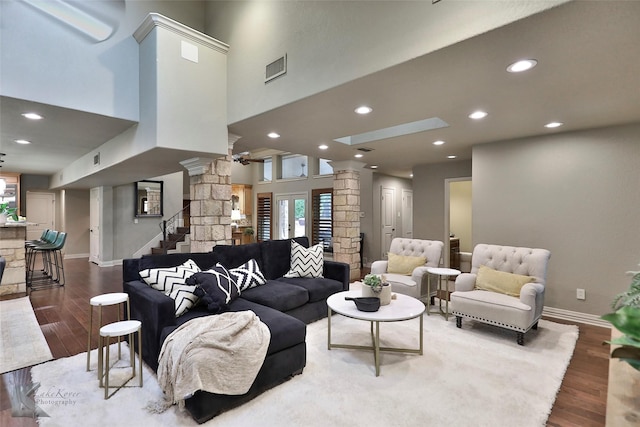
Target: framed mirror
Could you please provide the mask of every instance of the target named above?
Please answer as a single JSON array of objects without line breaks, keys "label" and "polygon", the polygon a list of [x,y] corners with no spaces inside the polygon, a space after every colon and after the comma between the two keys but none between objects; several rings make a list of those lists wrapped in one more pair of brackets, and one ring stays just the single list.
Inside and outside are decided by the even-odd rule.
[{"label": "framed mirror", "polygon": [[163,216],[163,181],[139,181],[134,184],[135,200],[135,217],[159,217]]}]

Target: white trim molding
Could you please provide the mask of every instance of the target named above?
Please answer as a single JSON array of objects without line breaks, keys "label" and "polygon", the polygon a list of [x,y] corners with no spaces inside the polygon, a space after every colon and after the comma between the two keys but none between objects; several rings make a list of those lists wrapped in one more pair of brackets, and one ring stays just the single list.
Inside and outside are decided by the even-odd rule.
[{"label": "white trim molding", "polygon": [[140,43],[144,40],[149,33],[156,27],[160,27],[175,33],[182,37],[201,44],[219,52],[226,54],[229,49],[229,45],[191,28],[183,24],[157,13],[149,13],[138,29],[134,32],[133,37]]},{"label": "white trim molding", "polygon": [[608,322],[600,318],[600,316],[591,314],[579,312],[544,306],[542,315],[546,317],[554,318],[597,326],[607,328],[611,328],[611,324]]}]

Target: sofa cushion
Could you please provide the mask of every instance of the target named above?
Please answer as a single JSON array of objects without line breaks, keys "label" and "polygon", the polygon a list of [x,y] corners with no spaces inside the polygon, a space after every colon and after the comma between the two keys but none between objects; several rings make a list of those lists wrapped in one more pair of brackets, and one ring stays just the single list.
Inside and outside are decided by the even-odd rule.
[{"label": "sofa cushion", "polygon": [[309,301],[309,295],[307,291],[301,287],[292,285],[278,281],[272,280],[268,280],[266,284],[264,285],[249,289],[243,292],[241,297],[248,300],[274,309],[283,312],[296,308],[305,304]]},{"label": "sofa cushion", "polygon": [[485,266],[481,265],[478,270],[476,279],[475,288],[478,289],[501,293],[516,297],[520,297],[520,290],[524,284],[529,283],[535,280],[533,277],[516,274],[495,270]]},{"label": "sofa cushion", "polygon": [[254,287],[266,284],[266,280],[263,275],[255,259],[251,259],[239,267],[230,269],[229,272],[236,282],[241,293],[245,290]]},{"label": "sofa cushion", "polygon": [[150,269],[148,268],[170,267],[177,266],[182,264],[189,260],[191,260],[195,262],[201,270],[205,270],[215,265],[218,260],[216,255],[210,252],[199,252],[197,253],[182,253],[153,255],[144,255],[139,259],[138,264],[139,270]]},{"label": "sofa cushion", "polygon": [[[271,338],[267,353],[269,355],[304,342],[306,337],[306,325],[302,321],[273,309],[241,298],[237,298],[230,303],[225,311],[241,311],[250,310],[257,314],[261,321],[269,327],[271,334]],[[198,306],[184,315],[176,320],[176,325],[164,328],[161,334],[160,341],[160,345],[169,334],[179,326],[188,321],[198,317],[206,316],[211,314],[203,306]]]},{"label": "sofa cushion", "polygon": [[305,342],[306,334],[306,325],[301,321],[297,319],[272,308],[246,300],[241,297],[233,301],[228,308],[229,311],[239,311],[250,310],[257,314],[261,321],[267,325],[271,333],[271,341],[266,354],[271,354]]},{"label": "sofa cushion", "polygon": [[227,268],[235,268],[242,265],[252,259],[255,259],[262,270],[264,265],[262,259],[260,243],[250,243],[252,244],[240,245],[217,245],[213,247],[213,252],[217,258],[217,262],[219,262]]},{"label": "sofa cushion", "polygon": [[224,311],[229,303],[234,299],[238,297],[240,291],[234,279],[225,267],[219,263],[213,268],[193,275],[187,280],[187,284],[192,285],[197,287],[195,294],[200,297],[203,302],[211,313],[216,314]]},{"label": "sofa cushion", "polygon": [[202,271],[193,260],[190,259],[180,265],[169,267],[151,268],[139,271],[139,274],[143,281],[153,288],[163,292],[168,295],[176,285],[184,285],[187,279],[196,273]]},{"label": "sofa cushion", "polygon": [[344,290],[342,282],[336,280],[324,278],[283,278],[278,279],[278,281],[301,287],[307,290],[309,297],[309,302],[313,302],[325,300],[333,294]]},{"label": "sofa cushion", "polygon": [[324,261],[324,253],[322,245],[320,244],[307,248],[292,240],[291,244],[290,267],[289,271],[282,276],[285,277],[306,277],[317,278],[322,276]]},{"label": "sofa cushion", "polygon": [[291,242],[293,240],[307,248],[309,244],[307,237],[298,237],[293,239],[278,240],[271,240],[260,243],[262,256],[262,263],[261,267],[266,279],[269,280],[278,279],[290,270]]},{"label": "sofa cushion", "polygon": [[388,253],[388,261],[387,272],[389,273],[405,275],[411,275],[414,269],[421,266],[424,266],[426,262],[426,257],[420,256],[407,256],[399,255],[389,252]]}]

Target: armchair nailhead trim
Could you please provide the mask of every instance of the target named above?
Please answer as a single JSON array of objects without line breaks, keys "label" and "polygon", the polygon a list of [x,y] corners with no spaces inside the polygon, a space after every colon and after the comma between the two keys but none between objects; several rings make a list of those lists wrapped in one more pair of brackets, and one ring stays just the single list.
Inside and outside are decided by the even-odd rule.
[{"label": "armchair nailhead trim", "polygon": [[[511,325],[491,320],[476,316],[470,315],[452,310],[452,314],[456,316],[460,316],[465,317],[476,320],[486,323],[502,327],[508,329],[521,332],[526,332],[531,328],[526,329]],[[540,319],[538,318],[532,325],[536,323]]]}]

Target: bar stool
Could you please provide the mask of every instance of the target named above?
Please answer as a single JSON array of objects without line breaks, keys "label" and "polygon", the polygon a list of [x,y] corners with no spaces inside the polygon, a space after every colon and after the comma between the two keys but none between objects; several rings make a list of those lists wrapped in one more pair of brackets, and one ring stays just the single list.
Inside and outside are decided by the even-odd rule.
[{"label": "bar stool", "polygon": [[[126,304],[126,320],[130,320],[130,313],[129,298],[127,293],[107,293],[90,298],[90,323],[88,333],[87,360],[87,371],[90,370],[91,334],[92,336],[93,307],[99,307],[99,315],[98,324],[100,329],[102,326],[102,307],[124,303]],[[120,348],[120,340],[118,340],[119,348],[118,356],[121,357]],[[118,321],[120,321],[120,307],[118,307]],[[98,377],[100,374],[98,371]]]},{"label": "bar stool", "polygon": [[[132,369],[132,375],[119,386],[110,388],[115,388],[119,389],[123,387],[132,379],[136,376],[136,367],[134,351],[134,333],[138,334],[139,377],[139,386],[143,388],[142,365],[142,337],[141,322],[137,320],[128,320],[108,324],[100,328],[98,363],[99,379],[100,387],[103,387],[103,380],[104,378],[105,400],[109,398],[109,382],[110,364],[109,360],[110,356],[110,338],[114,337],[118,337],[118,341],[122,337],[128,335],[130,351],[130,365]],[[106,353],[106,358],[103,354],[103,348]],[[120,348],[118,360],[120,360]]]}]

